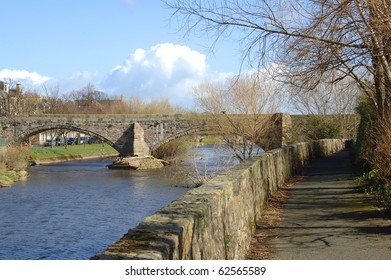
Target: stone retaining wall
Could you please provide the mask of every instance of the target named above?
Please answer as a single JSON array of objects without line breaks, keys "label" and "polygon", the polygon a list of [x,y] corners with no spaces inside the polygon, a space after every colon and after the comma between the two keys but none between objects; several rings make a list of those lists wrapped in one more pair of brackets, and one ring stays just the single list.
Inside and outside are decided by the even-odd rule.
[{"label": "stone retaining wall", "polygon": [[5,155],[7,151],[7,148],[5,147],[0,147],[0,160],[2,160]]},{"label": "stone retaining wall", "polygon": [[93,257],[92,259],[192,259],[243,259],[249,247],[251,239],[263,209],[270,195],[286,182],[292,176],[299,173],[314,158],[327,156],[344,149],[344,140],[322,140],[311,143],[301,143],[270,151],[259,157],[248,160],[236,167],[223,173],[199,188],[190,191],[182,197],[148,217],[135,228],[131,230],[118,241],[110,246],[103,252]]},{"label": "stone retaining wall", "polygon": [[7,148],[6,144],[7,144],[6,138],[4,138],[0,137],[0,160],[2,161],[4,156],[5,156],[7,152]]}]

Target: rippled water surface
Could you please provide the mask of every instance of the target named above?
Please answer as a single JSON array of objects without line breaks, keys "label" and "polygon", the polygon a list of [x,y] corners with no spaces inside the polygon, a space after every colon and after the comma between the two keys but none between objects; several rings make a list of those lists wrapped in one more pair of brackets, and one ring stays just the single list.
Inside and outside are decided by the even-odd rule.
[{"label": "rippled water surface", "polygon": [[189,175],[196,173],[200,175],[207,173],[208,177],[237,163],[226,149],[210,145],[191,149],[184,160],[180,161],[180,167],[187,166],[190,172],[183,173],[171,170],[179,167],[167,167],[158,170],[144,171],[109,170],[105,167],[111,160],[100,160],[78,161],[38,166],[32,167],[29,171],[30,176],[26,182],[20,182],[9,188],[0,188],[0,259],[55,259],[59,260],[68,259],[87,259],[102,251],[109,245],[116,241],[131,228],[137,226],[143,219],[186,193],[188,189],[181,187],[175,187],[175,181]]},{"label": "rippled water surface", "polygon": [[9,188],[0,188],[0,259],[88,259],[117,240],[131,228],[136,226],[143,218],[149,215],[183,195],[188,189],[176,187],[166,178],[162,170],[152,171],[129,171],[109,170],[105,167],[110,161],[79,161],[31,167],[30,176],[26,182],[18,183]]}]

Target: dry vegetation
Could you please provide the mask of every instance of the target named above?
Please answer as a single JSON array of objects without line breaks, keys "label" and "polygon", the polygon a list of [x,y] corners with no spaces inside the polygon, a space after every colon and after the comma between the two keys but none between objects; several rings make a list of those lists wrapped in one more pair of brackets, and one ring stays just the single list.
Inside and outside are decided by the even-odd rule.
[{"label": "dry vegetation", "polygon": [[[28,115],[43,114],[174,114],[186,111],[178,106],[172,105],[167,99],[163,98],[155,100],[146,101],[136,96],[126,98],[123,96],[109,96],[103,92],[95,88],[92,84],[89,84],[81,89],[66,93],[61,93],[58,87],[48,87],[44,86],[41,93],[31,91],[21,92],[13,99],[8,101],[6,106],[0,109],[0,116]],[[11,81],[7,81],[11,84],[15,83]]]},{"label": "dry vegetation", "polygon": [[8,145],[6,153],[1,157],[0,168],[0,186],[10,186],[14,182],[23,179],[27,176],[26,170],[29,165],[29,160],[30,156],[28,151],[25,147],[21,147],[16,145]]},{"label": "dry vegetation", "polygon": [[[260,1],[246,0],[207,0],[203,1],[185,0],[164,0],[166,7],[172,10],[172,17],[180,23],[185,34],[198,33],[215,39],[214,44],[226,36],[239,35],[238,45],[242,47],[243,63],[247,61],[250,67],[259,68],[266,68],[273,62],[280,70],[275,72],[276,78],[299,89],[300,95],[309,92],[311,98],[319,84],[326,80],[331,85],[337,85],[342,81],[355,86],[359,92],[366,96],[370,107],[371,119],[367,124],[369,128],[365,131],[365,139],[359,140],[368,143],[362,146],[368,150],[363,153],[372,171],[380,173],[380,180],[386,178],[387,182],[382,181],[384,190],[389,191],[390,182],[388,177],[391,161],[389,154],[390,141],[384,132],[390,130],[391,102],[391,0],[315,0],[311,1],[291,0],[264,0]],[[328,105],[345,100],[350,101],[345,93],[334,100],[322,95],[316,99],[328,101]],[[328,107],[323,104],[317,108],[325,111]]]},{"label": "dry vegetation", "polygon": [[362,151],[360,155],[362,160],[370,164],[368,165],[365,173],[360,177],[359,181],[365,185],[369,193],[375,196],[381,207],[384,207],[387,211],[391,212],[391,134],[391,116],[386,119],[379,120],[365,131],[372,137],[366,138],[361,148]]},{"label": "dry vegetation", "polygon": [[269,242],[272,238],[276,237],[278,227],[282,217],[283,206],[289,197],[289,190],[291,186],[295,183],[304,179],[304,177],[297,176],[293,178],[283,186],[278,189],[271,197],[268,201],[268,204],[262,212],[260,220],[258,223],[256,231],[251,242],[250,249],[246,255],[246,259],[255,260],[268,260],[273,259],[275,253]]},{"label": "dry vegetation", "polygon": [[[379,175],[384,184],[391,182],[391,166],[390,162],[391,158],[391,116],[387,117],[389,118],[377,122],[373,129],[372,137],[368,144],[375,148],[369,152],[374,154],[370,158],[372,159],[372,163],[375,169],[379,171]],[[369,147],[367,150],[371,149]]]},{"label": "dry vegetation", "polygon": [[279,92],[276,86],[266,73],[253,72],[239,77],[235,77],[229,80],[226,85],[207,83],[201,85],[194,89],[193,93],[197,106],[201,112],[208,113],[213,121],[213,129],[217,135],[221,136],[224,142],[229,148],[234,156],[241,161],[257,154],[262,147],[265,151],[274,139],[265,136],[271,129],[274,125],[273,118],[264,115],[277,112],[280,107],[281,98],[279,98]]}]

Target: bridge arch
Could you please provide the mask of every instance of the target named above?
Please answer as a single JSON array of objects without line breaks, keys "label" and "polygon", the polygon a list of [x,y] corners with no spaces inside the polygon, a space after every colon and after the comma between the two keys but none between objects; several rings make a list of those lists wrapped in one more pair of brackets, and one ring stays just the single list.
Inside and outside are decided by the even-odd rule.
[{"label": "bridge arch", "polygon": [[32,136],[37,135],[41,133],[46,131],[57,130],[62,130],[73,131],[89,135],[95,137],[96,137],[111,146],[115,149],[120,152],[114,143],[109,139],[108,139],[102,135],[91,130],[86,129],[75,126],[69,125],[63,125],[59,124],[61,125],[48,125],[38,126],[23,132],[23,133],[16,135],[16,139],[20,142]]},{"label": "bridge arch", "polygon": [[165,144],[166,144],[174,140],[181,138],[181,137],[193,134],[209,134],[214,131],[212,130],[214,129],[209,128],[206,126],[196,126],[198,127],[193,127],[186,130],[181,131],[169,137],[167,137],[159,141],[155,144],[152,146],[151,151],[152,153],[158,149]]}]

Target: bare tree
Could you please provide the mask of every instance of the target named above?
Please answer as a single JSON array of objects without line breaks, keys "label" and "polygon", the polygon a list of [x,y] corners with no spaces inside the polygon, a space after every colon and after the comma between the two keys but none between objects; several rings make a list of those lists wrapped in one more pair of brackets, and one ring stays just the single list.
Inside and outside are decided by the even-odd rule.
[{"label": "bare tree", "polygon": [[21,100],[19,103],[20,109],[22,114],[27,115],[32,115],[37,114],[42,112],[42,98],[37,92],[33,91],[26,91],[20,96]]},{"label": "bare tree", "polygon": [[[224,141],[235,156],[240,160],[252,157],[260,148],[267,149],[269,138],[264,137],[272,125],[273,125],[271,115],[264,115],[276,112],[278,107],[280,98],[275,83],[271,79],[267,79],[265,73],[261,74],[255,72],[242,76],[238,76],[231,79],[228,85],[220,85],[208,83],[200,85],[194,89],[193,93],[198,107],[204,112],[209,114],[213,120],[213,129],[217,134],[222,136]],[[263,80],[259,80],[262,76]]]},{"label": "bare tree", "polygon": [[[381,149],[389,149],[389,145],[377,141],[376,134],[386,124],[390,127],[391,105],[391,0],[214,0],[163,0],[168,8],[173,9],[172,17],[182,23],[183,30],[187,33],[200,31],[204,34],[215,37],[215,42],[238,31],[234,34],[243,34],[239,44],[243,47],[243,62],[247,58],[250,63],[261,67],[272,61],[281,64],[283,80],[301,88],[314,89],[322,80],[325,74],[335,71],[336,75],[332,82],[336,82],[351,78],[367,96],[371,107],[369,127],[365,134],[369,145],[366,149],[370,151],[369,160],[372,166],[376,166],[376,158],[388,153]],[[390,169],[391,159],[387,158],[386,166]]]},{"label": "bare tree", "polygon": [[[106,95],[101,91],[97,90],[94,85],[90,84],[84,87],[79,90],[71,92],[68,97],[68,104],[69,110],[74,111],[74,113],[91,114],[100,114],[105,112],[105,104],[104,100],[108,99]],[[71,104],[74,106],[69,106]]]},{"label": "bare tree", "polygon": [[183,113],[185,110],[177,106],[171,104],[167,98],[163,98],[152,100],[148,102],[143,100],[137,96],[133,96],[129,98],[127,104],[128,112],[132,114],[170,114]]},{"label": "bare tree", "polygon": [[42,87],[43,102],[42,103],[42,110],[44,114],[52,114],[65,113],[64,108],[64,99],[61,97],[60,92],[60,88],[58,84],[56,85],[50,86],[46,84],[43,84]]},{"label": "bare tree", "polygon": [[211,0],[207,1],[187,0],[164,0],[167,7],[173,10],[173,16],[179,19],[185,32],[198,31],[214,34],[216,41],[234,31],[240,31],[243,36],[240,41],[244,49],[243,56],[259,65],[263,62],[272,60],[284,63],[286,71],[286,76],[290,81],[301,87],[314,88],[322,79],[323,75],[333,69],[339,74],[334,81],[338,81],[350,76],[369,97],[377,113],[378,118],[383,118],[391,112],[391,4],[391,0],[312,0],[308,1],[292,0]]},{"label": "bare tree", "polygon": [[302,114],[321,115],[341,115],[354,114],[360,94],[362,92],[355,82],[348,78],[337,82],[332,81],[336,79],[334,71],[325,75],[315,88],[309,89],[293,86],[288,87],[288,92],[290,103],[293,109]]},{"label": "bare tree", "polygon": [[316,87],[311,90],[291,85],[287,88],[289,103],[292,109],[306,116],[296,116],[294,120],[296,122],[293,126],[291,131],[294,141],[306,141],[320,139],[317,137],[328,138],[334,138],[338,137],[347,138],[355,138],[357,131],[359,121],[358,117],[353,115],[358,104],[359,97],[363,92],[351,78],[347,78],[338,82],[334,82],[336,73],[332,71],[329,73],[325,74]]}]

